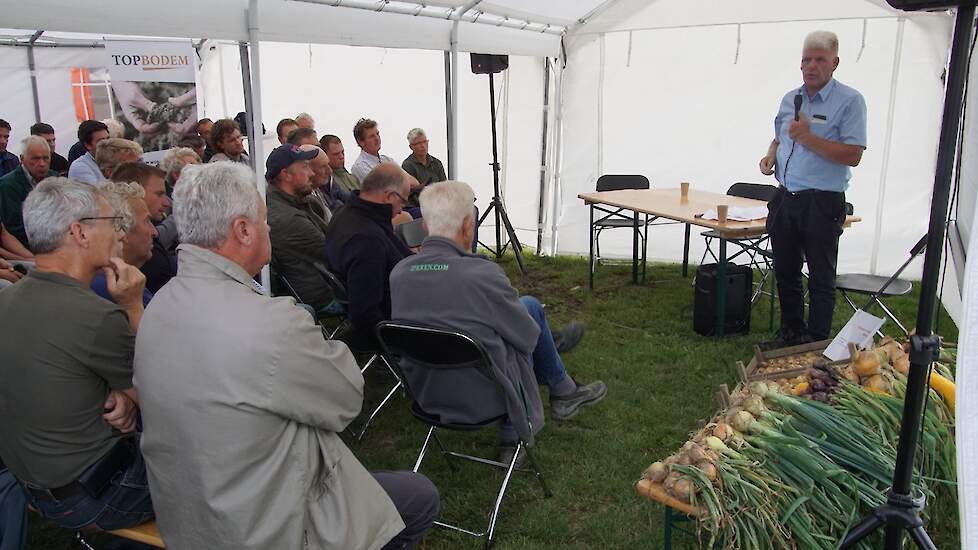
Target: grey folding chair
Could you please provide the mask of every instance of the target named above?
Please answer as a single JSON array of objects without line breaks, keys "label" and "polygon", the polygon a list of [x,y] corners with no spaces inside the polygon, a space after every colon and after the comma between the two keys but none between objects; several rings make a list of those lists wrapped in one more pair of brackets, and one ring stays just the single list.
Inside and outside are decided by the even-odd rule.
[{"label": "grey folding chair", "polygon": [[[451,458],[457,458],[502,469],[506,472],[496,497],[486,530],[478,532],[439,521],[436,525],[480,538],[485,537],[486,548],[492,545],[502,502],[514,470],[528,471],[536,477],[546,498],[552,494],[526,443],[520,439],[512,459],[508,464],[489,459],[446,450],[437,434],[438,429],[473,432],[501,423],[508,418],[505,412],[505,392],[496,375],[487,352],[478,341],[461,331],[448,330],[392,321],[386,321],[378,324],[376,332],[385,355],[398,371],[411,401],[411,412],[420,421],[430,427],[413,470],[418,473],[432,439],[452,469],[456,467]],[[456,374],[467,369],[477,381],[485,383],[486,391],[497,392],[499,404],[495,411],[488,412],[485,418],[474,422],[461,423],[444,418],[439,414],[430,412],[431,403],[419,401],[418,396],[425,395],[426,401],[437,401],[438,410],[450,410],[464,405],[471,397],[468,392],[439,393],[436,397],[429,396],[424,389],[411,383],[406,368],[424,370],[424,379],[429,383],[450,372]],[[529,468],[516,468],[521,452],[527,455]]]},{"label": "grey folding chair", "polygon": [[[365,373],[371,366],[378,362],[383,363],[394,377],[396,381],[380,403],[371,413],[365,421],[356,437],[358,441],[362,440],[370,424],[397,391],[403,388],[402,382],[398,374],[392,367],[379,350],[359,350],[351,348],[353,353],[368,357],[361,370],[361,374]],[[313,265],[320,272],[333,294],[335,300],[346,311],[349,305],[349,299],[345,286],[340,279],[321,262],[317,262]]]},{"label": "grey folding chair", "polygon": [[395,234],[410,248],[414,248],[421,245],[424,239],[428,234],[423,218],[419,218],[399,225],[395,228]]},{"label": "grey folding chair", "polygon": [[[914,259],[926,250],[927,237],[926,233],[914,246],[910,251],[908,259],[890,277],[868,274],[841,274],[836,277],[836,287],[854,311],[862,310],[866,311],[874,305],[879,306],[886,316],[896,324],[903,332],[905,336],[909,336],[909,331],[886,306],[883,301],[884,297],[902,296],[912,292],[912,282],[898,278]],[[861,307],[857,307],[849,293],[867,295],[869,300]]]},{"label": "grey folding chair", "polygon": [[[347,321],[344,306],[343,310],[335,314],[330,314],[316,311],[313,307],[303,300],[295,288],[281,270],[276,262],[273,259],[270,265],[271,276],[273,281],[278,281],[281,286],[278,290],[273,287],[274,295],[288,295],[294,298],[298,304],[303,306],[308,309],[321,329],[326,339],[333,339],[346,325]],[[327,319],[333,319],[337,321],[336,327],[331,330],[322,322]]]}]

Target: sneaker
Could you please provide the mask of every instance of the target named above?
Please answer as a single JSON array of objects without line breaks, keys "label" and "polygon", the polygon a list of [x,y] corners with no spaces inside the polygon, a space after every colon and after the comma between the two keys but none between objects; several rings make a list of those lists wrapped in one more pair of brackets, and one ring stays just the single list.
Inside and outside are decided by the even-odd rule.
[{"label": "sneaker", "polygon": [[574,320],[560,331],[552,334],[557,352],[562,354],[568,352],[574,348],[581,340],[585,331],[584,325]]},{"label": "sneaker", "polygon": [[[504,442],[506,441],[500,443],[497,459],[497,461],[504,464],[508,467],[512,460],[517,447],[516,442]],[[515,468],[522,468],[526,466],[528,459],[528,454],[523,450],[516,461]]]},{"label": "sneaker", "polygon": [[561,397],[551,396],[550,400],[551,404],[552,417],[556,420],[566,420],[575,416],[581,408],[593,405],[600,401],[605,397],[607,390],[606,384],[600,381],[596,381],[584,386],[578,385],[577,390],[569,395]]}]

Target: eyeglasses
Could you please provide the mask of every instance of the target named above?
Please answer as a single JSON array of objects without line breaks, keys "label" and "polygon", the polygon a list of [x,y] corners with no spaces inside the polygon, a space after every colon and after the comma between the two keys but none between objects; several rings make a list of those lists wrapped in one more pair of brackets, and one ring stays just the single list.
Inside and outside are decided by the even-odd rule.
[{"label": "eyeglasses", "polygon": [[399,192],[390,189],[389,193],[391,193],[398,197],[402,204],[406,204],[408,203],[408,199],[402,196]]},{"label": "eyeglasses", "polygon": [[98,216],[94,217],[84,217],[77,220],[80,222],[102,220],[113,220],[112,226],[117,230],[122,230],[122,226],[124,218],[123,216]]},{"label": "eyeglasses", "polygon": [[428,144],[429,140],[425,139],[423,140],[419,140],[412,143],[409,145],[414,146],[424,144]]}]

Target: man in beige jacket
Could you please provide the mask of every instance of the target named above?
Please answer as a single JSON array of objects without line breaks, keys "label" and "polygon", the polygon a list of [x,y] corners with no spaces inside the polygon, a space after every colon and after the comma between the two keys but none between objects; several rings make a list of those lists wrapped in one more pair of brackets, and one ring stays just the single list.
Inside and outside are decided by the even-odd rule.
[{"label": "man in beige jacket", "polygon": [[363,379],[346,344],[325,340],[306,312],[290,298],[266,298],[252,278],[270,259],[269,229],[266,220],[266,208],[255,189],[255,175],[244,166],[222,163],[187,167],[173,198],[180,236],[179,274],[158,292],[143,319],[136,345],[135,382],[141,397],[144,431],[142,446],[159,527],[168,549],[340,549],[411,548],[419,542],[439,511],[438,492],[427,478],[410,472],[368,472],[337,436],[361,410]]}]

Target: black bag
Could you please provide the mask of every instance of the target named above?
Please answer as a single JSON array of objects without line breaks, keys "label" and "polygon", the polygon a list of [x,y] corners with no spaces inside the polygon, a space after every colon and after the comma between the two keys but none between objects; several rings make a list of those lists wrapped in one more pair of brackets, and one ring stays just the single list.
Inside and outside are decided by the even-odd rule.
[{"label": "black bag", "polygon": [[[751,302],[753,272],[748,266],[728,263],[726,267],[725,316],[724,335],[749,333],[750,328]],[[703,264],[698,268],[695,279],[693,328],[696,333],[706,336],[715,336],[717,303],[718,264]]]}]

